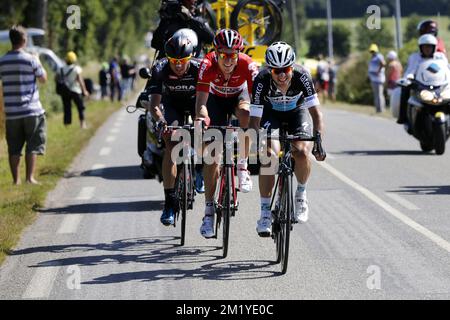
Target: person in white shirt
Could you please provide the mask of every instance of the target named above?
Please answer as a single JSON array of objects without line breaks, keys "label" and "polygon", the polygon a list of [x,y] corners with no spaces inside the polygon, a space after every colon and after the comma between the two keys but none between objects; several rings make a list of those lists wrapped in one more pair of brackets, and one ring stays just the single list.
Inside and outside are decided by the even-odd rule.
[{"label": "person in white shirt", "polygon": [[[448,65],[448,60],[444,53],[436,51],[437,46],[438,42],[435,36],[429,34],[425,34],[420,37],[418,41],[419,51],[414,53],[409,56],[406,70],[405,71],[403,77],[410,78],[414,78],[416,72],[419,65],[424,61],[428,59],[443,59]],[[407,122],[407,103],[410,96],[410,88],[402,87],[399,117],[396,123],[403,124]]]}]

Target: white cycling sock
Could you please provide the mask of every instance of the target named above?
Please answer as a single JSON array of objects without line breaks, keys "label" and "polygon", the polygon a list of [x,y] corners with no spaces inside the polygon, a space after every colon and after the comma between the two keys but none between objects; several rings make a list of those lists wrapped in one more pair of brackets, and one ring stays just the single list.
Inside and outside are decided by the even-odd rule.
[{"label": "white cycling sock", "polygon": [[262,197],[260,198],[261,202],[261,217],[271,217],[271,213],[270,208],[271,198],[269,197]]},{"label": "white cycling sock", "polygon": [[248,158],[241,158],[237,160],[239,161],[238,162],[237,166],[238,170],[247,170],[247,166]]},{"label": "white cycling sock", "polygon": [[302,183],[298,182],[296,194],[296,198],[300,198],[304,199],[306,196],[306,183],[304,184],[300,184]]}]

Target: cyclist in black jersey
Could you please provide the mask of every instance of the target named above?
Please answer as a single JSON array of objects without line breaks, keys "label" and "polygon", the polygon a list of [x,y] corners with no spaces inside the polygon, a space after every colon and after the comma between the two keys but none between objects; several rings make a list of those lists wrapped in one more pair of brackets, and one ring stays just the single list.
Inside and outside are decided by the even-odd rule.
[{"label": "cyclist in black jersey", "polygon": [[[295,54],[291,46],[284,42],[275,42],[266,50],[265,59],[269,68],[262,70],[255,79],[253,87],[252,101],[250,111],[250,127],[258,130],[262,127],[270,132],[280,128],[282,124],[286,124],[290,134],[301,134],[311,137],[318,132],[322,132],[324,126],[321,112],[319,108],[320,104],[310,74],[302,67],[295,64]],[[306,196],[306,184],[310,174],[311,166],[309,156],[312,149],[312,142],[297,141],[292,143],[292,154],[295,161],[295,174],[297,178],[298,185],[295,198],[295,219],[300,222],[306,222],[308,218],[308,204]],[[262,165],[259,180],[261,203],[261,216],[257,224],[257,231],[260,236],[268,236],[271,232],[271,219],[270,204],[272,191],[275,181],[275,170]],[[278,152],[280,148],[278,143],[269,139],[267,155],[271,157],[271,163],[278,163]],[[318,161],[324,161],[325,154],[315,155]]]},{"label": "cyclist in black jersey", "polygon": [[[194,47],[191,41],[185,35],[181,34],[170,38],[166,43],[165,47],[166,57],[158,61],[152,69],[152,76],[147,85],[144,93],[151,96],[150,103],[147,108],[150,111],[158,129],[164,133],[166,125],[184,125],[184,117],[185,111],[189,111],[193,118],[195,113],[196,87],[200,62],[192,58]],[[164,191],[165,193],[165,203],[163,212],[160,219],[162,224],[166,225],[170,225],[174,224],[174,214],[175,194],[174,187],[177,167],[171,157],[171,153],[176,143],[171,140],[171,132],[166,132],[163,136],[165,146],[162,169]],[[161,105],[164,105],[164,114],[161,109]]]}]

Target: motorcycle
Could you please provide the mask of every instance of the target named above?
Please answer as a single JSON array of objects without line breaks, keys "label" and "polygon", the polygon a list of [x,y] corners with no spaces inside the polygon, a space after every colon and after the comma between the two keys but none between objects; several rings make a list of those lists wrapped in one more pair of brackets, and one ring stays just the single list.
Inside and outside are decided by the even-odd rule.
[{"label": "motorcycle", "polygon": [[[144,90],[139,96],[135,106],[127,106],[127,112],[132,113],[139,109],[144,109],[145,113],[140,115],[138,119],[138,141],[137,146],[138,154],[141,159],[141,163],[140,167],[142,170],[143,179],[151,179],[158,178],[159,182],[162,182],[162,163],[164,148],[163,144],[159,141],[156,131],[156,124],[152,117],[150,112],[146,110],[143,104],[149,103],[149,96]],[[144,79],[149,79],[151,76],[149,68],[142,68],[139,72],[140,77]]]},{"label": "motorcycle", "polygon": [[410,89],[411,94],[408,100],[407,107],[407,114],[408,124],[405,128],[407,132],[419,140],[421,148],[424,152],[429,152],[435,150],[436,154],[440,155],[444,154],[446,142],[450,134],[450,71],[447,63],[442,60],[432,59],[423,62],[419,65],[415,76],[410,75],[403,79],[400,79],[396,84],[400,87],[395,90],[394,95],[398,97],[392,100],[396,106],[391,106],[394,116],[398,113],[401,87]]}]

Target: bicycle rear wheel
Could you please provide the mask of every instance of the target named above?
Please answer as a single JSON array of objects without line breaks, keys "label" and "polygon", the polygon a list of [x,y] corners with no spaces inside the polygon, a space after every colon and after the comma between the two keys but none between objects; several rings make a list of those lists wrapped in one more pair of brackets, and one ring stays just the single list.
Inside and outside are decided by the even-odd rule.
[{"label": "bicycle rear wheel", "polygon": [[281,239],[280,243],[281,249],[281,262],[282,274],[285,274],[287,270],[289,254],[290,233],[291,227],[291,220],[293,199],[292,198],[292,176],[283,177],[284,181],[283,185],[284,187],[283,194],[282,198],[283,202],[281,206],[280,215],[281,222],[280,227]]},{"label": "bicycle rear wheel", "polygon": [[229,239],[230,222],[231,214],[231,205],[230,201],[232,192],[231,188],[232,184],[231,178],[232,176],[231,172],[232,168],[227,166],[226,171],[225,186],[222,207],[222,218],[223,240],[223,259],[227,256],[228,251]]},{"label": "bicycle rear wheel", "polygon": [[231,15],[230,20],[232,28],[242,33],[248,42],[248,33],[253,31],[254,45],[267,45],[279,39],[282,31],[282,17],[280,8],[271,0],[244,0],[238,2]]}]

